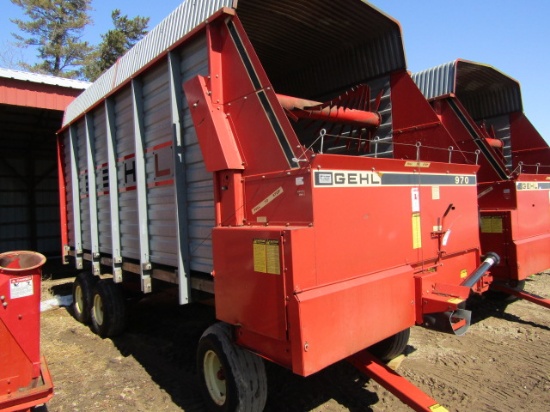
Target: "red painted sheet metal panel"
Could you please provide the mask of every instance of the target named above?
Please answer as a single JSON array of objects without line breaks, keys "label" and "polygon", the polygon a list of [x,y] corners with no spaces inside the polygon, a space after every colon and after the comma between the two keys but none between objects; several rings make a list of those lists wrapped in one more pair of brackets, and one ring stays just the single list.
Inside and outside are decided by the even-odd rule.
[{"label": "red painted sheet metal panel", "polygon": [[517,192],[515,189],[515,183],[512,181],[493,181],[485,183],[480,183],[478,186],[478,199],[480,210],[489,210],[493,209],[498,210],[511,210],[517,208]]},{"label": "red painted sheet metal panel", "polygon": [[210,97],[210,93],[206,78],[198,76],[184,83],[184,90],[190,107],[198,138],[204,155],[205,163],[207,170],[211,172],[229,169],[243,169],[243,161],[241,157],[236,144],[236,140],[231,131],[230,125],[222,105],[213,103]]},{"label": "red painted sheet metal panel", "polygon": [[312,197],[311,186],[311,171],[307,169],[301,169],[286,173],[273,173],[262,176],[257,176],[245,179],[246,190],[245,213],[246,219],[249,224],[272,225],[309,225],[313,223]]},{"label": "red painted sheet metal panel", "polygon": [[[213,238],[217,318],[239,327],[239,342],[266,357],[277,361],[303,375],[311,374],[372,344],[413,325],[419,318],[420,304],[416,298],[415,277],[430,274],[428,285],[443,284],[457,285],[477,267],[479,254],[476,197],[475,166],[469,166],[322,155],[318,155],[313,163],[299,175],[287,174],[249,181],[245,180],[245,192],[261,193],[253,199],[261,201],[255,206],[265,217],[303,219],[313,212],[311,226],[274,225],[271,220],[264,222],[266,226],[222,227],[214,229]],[[304,181],[299,187],[307,193],[303,205],[296,193],[296,178]],[[285,341],[290,345],[290,357],[282,356],[275,351],[285,347]],[[254,209],[253,205],[247,205],[247,213]],[[312,343],[316,348],[309,354]]]},{"label": "red painted sheet metal panel", "polygon": [[221,36],[225,39],[222,52],[222,69],[224,109],[232,126],[233,132],[236,136],[245,162],[245,176],[294,168],[298,165],[292,159],[298,156],[294,153],[300,144],[280,104],[262,65],[257,56],[238,18],[234,17],[220,27]]},{"label": "red painted sheet metal panel", "polygon": [[416,159],[417,150],[416,145],[418,141],[422,146],[419,152],[421,160],[448,162],[448,153],[446,149],[450,146],[458,147],[456,143],[447,131],[434,111],[406,71],[391,73],[391,91],[393,138],[395,143],[394,152],[394,158]]},{"label": "red painted sheet metal panel", "polygon": [[82,92],[82,90],[25,81],[4,78],[0,78],[0,104],[4,104],[63,111],[72,100]]},{"label": "red painted sheet metal panel", "polygon": [[548,212],[550,205],[550,182],[547,175],[530,175],[522,174],[515,180],[507,182],[496,182],[481,184],[479,188],[479,202],[481,213],[481,221],[480,234],[483,251],[493,251],[501,256],[501,263],[491,270],[492,274],[499,279],[522,280],[534,273],[540,272],[550,267],[550,216]]},{"label": "red painted sheet metal panel", "polygon": [[[219,319],[238,326],[238,337],[239,342],[266,357],[293,368],[298,373],[305,375],[311,374],[376,342],[413,325],[415,321],[415,310],[413,269],[409,266],[394,269],[303,291],[300,286],[303,282],[310,283],[315,276],[317,256],[314,243],[315,228],[242,228],[218,228],[214,230],[216,314]],[[304,348],[306,342],[312,345],[312,352],[307,354]],[[286,357],[278,352],[285,347]]]},{"label": "red painted sheet metal panel", "polygon": [[[318,155],[313,166],[322,165],[317,174],[334,178],[334,184],[326,186],[316,185],[313,190],[314,219],[317,236],[315,240],[319,262],[317,281],[321,284],[342,280],[341,268],[345,267],[347,278],[384,270],[405,264],[418,265],[422,262],[429,266],[441,256],[479,248],[477,216],[475,167],[463,165],[441,164],[426,162],[419,164],[415,162],[361,158],[343,158],[338,156]],[[362,187],[357,182],[361,177],[365,180],[370,177],[373,183]],[[476,266],[472,261],[471,266],[463,268],[471,272]]]},{"label": "red painted sheet metal panel", "polygon": [[[299,143],[256,55],[237,17],[222,22],[218,21],[211,24],[208,28],[209,44],[212,48],[209,52],[209,69],[214,71],[207,79],[192,79],[184,84],[184,88],[189,105],[192,109],[194,122],[197,126],[198,135],[205,161],[209,171],[231,168],[245,168],[245,176],[289,169],[296,166],[294,150]],[[214,132],[220,142],[216,144],[212,138]]]},{"label": "red painted sheet metal panel", "polygon": [[540,163],[543,167],[538,173],[550,173],[550,165],[547,163],[550,158],[550,148],[544,139],[534,127],[523,113],[512,113],[510,116],[512,157],[513,168],[517,167],[520,160],[525,165],[522,170],[528,173],[536,173],[536,167],[532,166]]},{"label": "red painted sheet metal panel", "polygon": [[306,376],[318,371],[331,364],[355,353],[381,340],[413,325],[415,318],[415,304],[413,270],[409,265],[330,285],[294,295],[289,302],[290,334],[293,359],[292,369],[296,373]]},{"label": "red painted sheet metal panel", "polygon": [[457,149],[453,156],[454,162],[460,162],[474,164],[476,163],[480,165],[480,169],[478,173],[478,178],[480,182],[491,182],[501,180],[497,168],[505,169],[502,159],[498,156],[495,149],[487,145],[486,150],[495,166],[492,166],[488,158],[481,153],[477,157],[475,152],[480,148],[475,142],[471,133],[474,133],[476,138],[480,138],[480,144],[484,144],[483,139],[484,134],[476,125],[465,110],[463,112],[465,121],[468,121],[471,128],[470,132],[451,107],[451,103],[460,108],[460,103],[456,98],[452,97],[444,100],[438,100],[434,102],[434,109],[440,117],[442,122],[453,138],[456,143],[452,145]]},{"label": "red painted sheet metal panel", "polygon": [[550,234],[546,233],[541,235],[515,241],[514,242],[517,265],[517,275],[510,277],[514,280],[523,280],[535,273],[539,273],[550,268]]},{"label": "red painted sheet metal panel", "polygon": [[21,411],[34,410],[33,407],[44,404],[50,400],[54,395],[52,378],[48,367],[44,357],[41,357],[41,376],[35,380],[34,384],[21,390],[5,394],[0,392],[0,409],[5,412],[17,412]]},{"label": "red painted sheet metal panel", "polygon": [[216,315],[218,319],[268,337],[280,340],[286,340],[285,287],[284,281],[285,275],[281,250],[283,241],[281,229],[247,228],[215,228],[212,235],[213,243],[215,277]]},{"label": "red painted sheet metal panel", "polygon": [[64,264],[67,257],[67,252],[64,247],[69,244],[69,236],[67,208],[66,183],[65,180],[66,173],[65,172],[65,158],[64,160],[65,150],[63,140],[63,136],[59,135],[57,138],[57,155],[58,177],[60,215],[61,257]]},{"label": "red painted sheet metal panel", "polygon": [[[547,175],[520,175],[515,184],[517,203],[517,215],[513,222],[514,226],[514,233],[513,238],[517,240],[540,235],[550,235],[550,182]],[[550,249],[548,251],[550,255]]]},{"label": "red painted sheet metal panel", "polygon": [[2,306],[0,313],[0,366],[0,396],[29,387],[33,380],[40,376],[40,307],[41,285],[41,267],[47,259],[39,253],[27,251],[14,251],[0,254],[0,302]]},{"label": "red painted sheet metal panel", "polygon": [[517,231],[518,222],[517,211],[481,211],[481,217],[482,225],[480,237],[483,251],[490,250],[498,254],[501,258],[500,263],[491,269],[491,273],[496,279],[517,281],[525,279],[533,274],[550,268],[550,234],[544,233],[533,236],[513,239]]}]

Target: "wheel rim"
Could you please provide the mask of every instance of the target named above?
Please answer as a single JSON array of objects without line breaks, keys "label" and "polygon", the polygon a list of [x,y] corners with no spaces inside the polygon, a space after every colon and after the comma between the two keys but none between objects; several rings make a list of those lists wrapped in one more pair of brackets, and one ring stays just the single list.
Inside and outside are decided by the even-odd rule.
[{"label": "wheel rim", "polygon": [[75,305],[76,311],[80,314],[84,312],[84,299],[82,287],[80,285],[76,285],[75,292],[75,298],[74,296],[75,301]]},{"label": "wheel rim", "polygon": [[95,320],[98,325],[102,325],[103,323],[104,318],[103,305],[102,300],[100,296],[96,294],[94,297],[93,311],[94,317]]},{"label": "wheel rim", "polygon": [[224,405],[226,398],[226,381],[223,366],[219,358],[215,352],[209,349],[204,356],[203,366],[205,382],[211,398],[218,405]]}]

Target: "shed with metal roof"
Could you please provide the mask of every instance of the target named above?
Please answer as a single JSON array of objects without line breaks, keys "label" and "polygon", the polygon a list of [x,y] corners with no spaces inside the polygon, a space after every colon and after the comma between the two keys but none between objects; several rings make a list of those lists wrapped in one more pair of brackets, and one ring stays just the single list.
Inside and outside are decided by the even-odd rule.
[{"label": "shed with metal roof", "polygon": [[55,133],[62,125],[63,112],[68,104],[87,87],[90,83],[75,80],[0,68],[0,252],[12,250],[36,250],[48,256],[59,255],[60,246],[59,233],[59,206],[57,182],[56,147]]}]

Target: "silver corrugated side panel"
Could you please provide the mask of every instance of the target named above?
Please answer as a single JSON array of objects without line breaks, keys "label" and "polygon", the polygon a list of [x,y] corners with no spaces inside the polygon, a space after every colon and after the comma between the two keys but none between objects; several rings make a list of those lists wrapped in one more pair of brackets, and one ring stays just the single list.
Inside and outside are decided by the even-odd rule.
[{"label": "silver corrugated side panel", "polygon": [[108,179],[108,169],[106,122],[106,115],[104,106],[99,106],[93,113],[94,135],[93,137],[95,145],[96,183],[99,242],[99,249],[105,253],[112,254],[110,202]]},{"label": "silver corrugated side panel", "polygon": [[[94,126],[86,131],[84,117],[77,120],[74,125],[64,131],[69,230],[69,244],[76,249],[76,239],[81,239],[84,253],[92,251],[89,181],[89,173],[95,173],[95,191],[97,202],[97,221],[99,241],[99,251],[103,256],[118,255],[113,248],[112,227],[113,220],[111,201],[113,194],[117,200],[120,241],[120,257],[142,262],[142,251],[148,249],[150,263],[177,268],[180,257],[179,240],[188,251],[187,261],[191,270],[209,273],[212,269],[211,230],[214,224],[213,176],[206,170],[189,109],[181,91],[179,98],[182,110],[178,112],[183,145],[182,151],[185,181],[180,185],[186,191],[185,216],[187,239],[179,239],[175,182],[174,145],[175,126],[171,108],[170,69],[167,58],[158,62],[134,81],[139,87],[135,97],[131,85],[125,86],[109,98],[115,158],[114,168],[109,168],[108,147],[108,115],[105,104],[96,106],[85,116]],[[179,72],[180,84],[198,75],[208,75],[208,61],[206,37],[199,34],[192,40],[180,46],[174,53]],[[70,146],[70,130],[74,132],[77,151],[76,164],[78,179],[79,221],[74,221],[71,185]],[[136,141],[136,132],[142,135],[145,183],[139,181]],[[93,170],[87,170],[86,140],[88,136],[93,148]],[[145,220],[139,218],[139,186],[143,190],[146,207]],[[116,187],[109,187],[109,175],[116,176]],[[142,225],[147,225],[147,236],[144,241],[141,230]],[[75,231],[79,231],[80,236],[75,236]]]},{"label": "silver corrugated side panel", "polygon": [[116,151],[117,162],[118,192],[121,244],[121,252],[123,257],[136,259],[140,259],[139,246],[139,222],[137,210],[136,176],[134,136],[132,99],[131,90],[129,85],[114,96],[114,104]]},{"label": "silver corrugated side panel", "polygon": [[462,60],[458,60],[413,74],[412,78],[427,99],[433,99],[453,92],[460,100],[474,120],[478,121],[485,118],[523,110],[519,83],[515,80],[489,65]]},{"label": "silver corrugated side panel", "polygon": [[[184,160],[186,168],[187,213],[190,269],[206,273],[210,273],[213,269],[211,231],[215,224],[213,177],[211,173],[207,172],[186,99],[182,100],[183,113],[181,118],[184,150]],[[206,36],[200,36],[180,50],[180,72],[182,84],[197,75],[208,75],[208,62]]]},{"label": "silver corrugated side panel", "polygon": [[170,105],[169,74],[167,61],[163,61],[144,74],[142,78],[143,88],[143,118],[145,139],[148,155],[146,159],[146,173],[148,185],[147,194],[151,261],[155,263],[161,263],[172,266],[177,266],[177,257],[178,251],[176,215],[173,183],[174,173],[171,114]]},{"label": "silver corrugated side panel", "polygon": [[86,132],[84,120],[80,119],[76,125],[76,130],[78,154],[77,166],[79,186],[80,206],[80,217],[82,224],[82,245],[83,249],[91,250],[91,235],[90,216],[89,193],[89,185],[86,150]]}]

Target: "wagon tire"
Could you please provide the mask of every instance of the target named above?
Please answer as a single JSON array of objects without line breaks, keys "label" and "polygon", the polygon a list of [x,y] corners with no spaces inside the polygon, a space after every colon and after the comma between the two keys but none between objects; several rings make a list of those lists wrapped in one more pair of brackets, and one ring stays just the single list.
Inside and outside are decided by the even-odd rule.
[{"label": "wagon tire", "polygon": [[381,341],[375,344],[368,348],[369,352],[384,362],[388,362],[403,353],[408,343],[410,336],[410,327]]},{"label": "wagon tire", "polygon": [[231,337],[232,329],[228,324],[218,323],[209,327],[200,338],[197,351],[197,367],[199,378],[199,383],[207,411],[224,412],[234,411],[243,412],[254,412],[264,410],[267,398],[267,380],[264,363],[260,357],[233,343]]},{"label": "wagon tire", "polygon": [[94,288],[99,278],[87,272],[81,272],[76,277],[72,285],[72,289],[73,305],[72,303],[73,315],[76,320],[84,324],[90,323],[91,317],[91,310]]},{"label": "wagon tire", "polygon": [[97,282],[94,289],[90,315],[91,313],[91,325],[94,332],[103,338],[116,336],[122,333],[126,325],[126,307],[124,297],[119,285],[115,284],[111,279],[105,279]]}]

